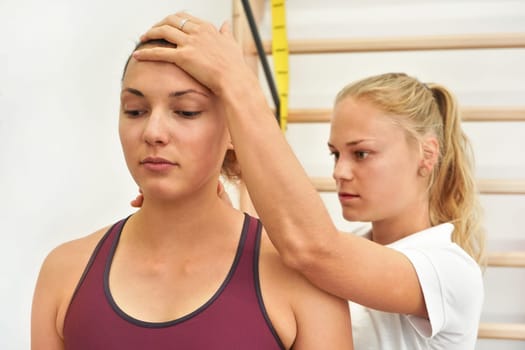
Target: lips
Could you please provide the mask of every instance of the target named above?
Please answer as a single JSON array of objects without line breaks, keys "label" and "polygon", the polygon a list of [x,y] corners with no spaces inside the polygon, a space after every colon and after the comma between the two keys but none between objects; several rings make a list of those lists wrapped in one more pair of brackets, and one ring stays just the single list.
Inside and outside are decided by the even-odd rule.
[{"label": "lips", "polygon": [[160,172],[168,170],[178,165],[178,163],[170,161],[166,159],[159,157],[146,157],[139,163],[147,169],[153,171]]},{"label": "lips", "polygon": [[354,200],[360,197],[359,195],[345,192],[338,192],[338,196],[340,201],[342,202],[346,202]]},{"label": "lips", "polygon": [[340,192],[338,193],[339,197],[359,197],[359,195],[355,194],[348,193],[344,192]]}]

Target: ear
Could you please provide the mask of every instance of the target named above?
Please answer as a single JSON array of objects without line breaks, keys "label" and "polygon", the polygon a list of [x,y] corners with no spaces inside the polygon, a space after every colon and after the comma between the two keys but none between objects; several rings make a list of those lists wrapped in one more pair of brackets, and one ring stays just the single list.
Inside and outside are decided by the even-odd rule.
[{"label": "ear", "polygon": [[429,136],[424,139],[421,144],[421,157],[419,165],[418,174],[424,177],[431,173],[438,160],[439,156],[439,142],[435,136]]}]

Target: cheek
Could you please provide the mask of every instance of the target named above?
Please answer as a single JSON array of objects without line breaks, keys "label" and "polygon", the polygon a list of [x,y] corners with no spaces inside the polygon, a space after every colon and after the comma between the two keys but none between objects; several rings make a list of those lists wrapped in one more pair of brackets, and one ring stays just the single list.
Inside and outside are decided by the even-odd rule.
[{"label": "cheek", "polygon": [[121,122],[119,124],[119,136],[122,147],[125,148],[130,142],[130,135],[129,128],[125,127],[127,126]]},{"label": "cheek", "polygon": [[140,131],[138,128],[134,128],[125,121],[120,120],[119,123],[119,127],[118,129],[120,142],[125,159],[129,166],[129,163],[133,154],[134,148],[137,146],[141,139]]},{"label": "cheek", "polygon": [[212,162],[215,160],[218,162],[222,162],[227,146],[228,139],[227,138],[226,130],[222,127],[222,133],[220,126],[214,125],[207,125],[207,126],[181,132],[178,139],[180,143],[185,145],[184,148],[188,149],[192,155],[191,157],[198,161],[206,160],[206,162]]},{"label": "cheek", "polygon": [[411,201],[417,188],[416,180],[416,170],[414,170],[414,166],[403,160],[391,158],[386,161],[376,166],[369,170],[364,178],[365,186],[369,187],[370,198],[375,204],[379,211],[397,210],[394,208],[403,207],[407,201]]},{"label": "cheek", "polygon": [[120,120],[118,130],[120,142],[123,150],[124,154],[126,154],[126,152],[128,141],[127,129],[126,128],[122,121],[123,120]]},{"label": "cheek", "polygon": [[369,162],[364,162],[363,165],[356,169],[359,173],[360,181],[365,191],[375,197],[381,198],[397,191],[400,184],[400,180],[406,176],[399,172],[399,164],[391,158],[386,156],[380,158],[376,158]]}]

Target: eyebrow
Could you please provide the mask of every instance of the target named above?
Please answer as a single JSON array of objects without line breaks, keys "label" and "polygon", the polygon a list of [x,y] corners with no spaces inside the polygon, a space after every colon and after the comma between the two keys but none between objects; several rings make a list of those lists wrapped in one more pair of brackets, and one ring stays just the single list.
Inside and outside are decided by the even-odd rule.
[{"label": "eyebrow", "polygon": [[[209,97],[208,94],[192,89],[189,89],[185,90],[177,91],[169,93],[168,97],[178,97],[186,95],[190,93],[195,93],[201,95],[205,97]],[[127,92],[140,97],[145,97],[143,93],[139,90],[132,88],[126,88],[121,91],[123,92]]]},{"label": "eyebrow", "polygon": [[[363,142],[370,141],[370,139],[358,139],[360,140],[350,141],[345,143],[345,146],[354,146],[359,144]],[[328,147],[335,148],[329,141],[328,143]]]},{"label": "eyebrow", "polygon": [[169,96],[170,97],[177,97],[185,95],[191,93],[195,93],[206,97],[210,97],[206,93],[192,89],[188,89],[186,90],[178,91],[170,93]]}]

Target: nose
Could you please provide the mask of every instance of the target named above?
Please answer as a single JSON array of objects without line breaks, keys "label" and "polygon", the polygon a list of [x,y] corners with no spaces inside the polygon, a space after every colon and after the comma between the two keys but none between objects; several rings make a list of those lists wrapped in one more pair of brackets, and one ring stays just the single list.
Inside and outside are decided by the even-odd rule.
[{"label": "nose", "polygon": [[169,116],[161,110],[153,110],[146,120],[143,135],[145,142],[151,145],[156,145],[167,144],[169,141],[169,129],[168,120]]},{"label": "nose", "polygon": [[336,158],[335,162],[332,176],[336,182],[344,181],[348,181],[352,180],[354,176],[353,171],[353,166],[351,161],[342,157],[341,157],[337,159]]}]

